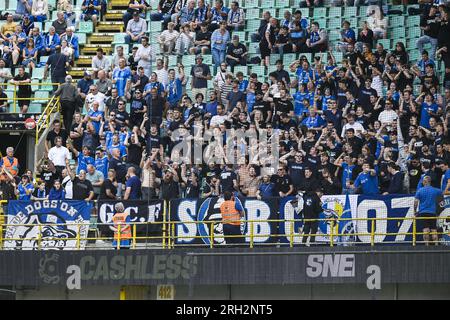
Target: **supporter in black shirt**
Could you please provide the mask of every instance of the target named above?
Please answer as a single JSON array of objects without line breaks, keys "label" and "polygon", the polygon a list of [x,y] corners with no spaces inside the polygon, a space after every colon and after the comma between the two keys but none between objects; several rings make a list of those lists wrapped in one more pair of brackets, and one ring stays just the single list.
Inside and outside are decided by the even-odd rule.
[{"label": "supporter in black shirt", "polygon": [[298,189],[303,192],[313,191],[320,187],[320,183],[318,178],[314,176],[313,169],[309,167],[306,167],[304,172],[305,176],[305,177],[300,183]]},{"label": "supporter in black shirt", "polygon": [[165,99],[160,96],[157,92],[157,88],[152,88],[150,92],[150,95],[147,95],[146,98],[148,108],[148,112],[147,113],[152,122],[158,124],[158,126],[161,125],[162,121],[163,112],[165,104]]},{"label": "supporter in black shirt", "polygon": [[120,183],[124,183],[127,171],[127,168],[125,162],[123,162],[120,156],[120,150],[116,148],[112,150],[112,156],[109,160],[109,167],[110,169],[114,169],[116,173],[116,178],[119,184]]},{"label": "supporter in black shirt", "polygon": [[341,189],[341,185],[338,179],[335,177],[334,173],[330,173],[325,167],[322,171],[322,176],[319,178],[321,182],[321,187],[325,195],[335,195],[340,193]]},{"label": "supporter in black shirt", "polygon": [[174,199],[179,197],[179,190],[178,175],[173,170],[165,170],[163,178],[161,181],[160,190],[161,188],[160,198],[164,200],[169,200]]},{"label": "supporter in black shirt", "polygon": [[230,66],[232,71],[234,71],[234,67],[237,65],[246,66],[247,64],[247,49],[245,45],[239,42],[239,36],[237,35],[233,35],[232,41],[228,46],[226,57],[226,61],[229,66]]},{"label": "supporter in black shirt", "polygon": [[135,168],[139,168],[142,156],[142,151],[145,146],[145,139],[141,135],[140,129],[134,125],[132,133],[128,133],[125,139],[124,144],[127,148],[127,164],[134,164]]},{"label": "supporter in black shirt", "polygon": [[291,177],[286,174],[286,168],[284,167],[279,167],[278,170],[277,174],[272,176],[272,182],[274,183],[276,192],[280,197],[284,197],[288,196],[293,195],[294,189],[293,183]]},{"label": "supporter in black shirt", "polygon": [[115,111],[115,121],[121,126],[128,126],[130,121],[129,119],[130,119],[129,113],[126,110],[126,105],[125,101],[120,100],[119,102],[118,100],[118,110]]},{"label": "supporter in black shirt", "polygon": [[238,191],[237,175],[233,170],[233,169],[232,165],[226,165],[224,169],[220,174],[220,178],[221,190],[222,193],[226,191],[235,192],[233,191]]},{"label": "supporter in black shirt", "polygon": [[142,96],[142,93],[138,88],[135,92],[133,99],[131,100],[130,109],[130,125],[139,126],[140,126],[143,121],[144,115],[147,114],[147,104],[145,100]]},{"label": "supporter in black shirt", "polygon": [[116,199],[117,189],[117,183],[115,177],[115,170],[113,169],[109,169],[108,171],[108,175],[107,179],[105,179],[101,187],[99,196],[99,200],[114,200]]},{"label": "supporter in black shirt", "polygon": [[46,142],[47,152],[50,148],[55,146],[55,138],[59,136],[60,137],[62,138],[62,145],[66,147],[66,143],[68,136],[68,134],[66,129],[62,128],[61,123],[58,119],[57,119],[53,121],[53,129],[47,133]]},{"label": "supporter in black shirt", "polygon": [[59,176],[54,165],[52,161],[48,160],[47,164],[43,164],[40,173],[40,179],[44,181],[45,183],[45,187],[47,194],[48,194],[50,190],[53,186],[54,182]]},{"label": "supporter in black shirt", "polygon": [[149,78],[145,75],[143,67],[138,67],[138,71],[137,74],[132,77],[132,88],[136,90],[141,90],[139,91],[144,92],[144,88],[147,83],[149,82]]},{"label": "supporter in black shirt", "polygon": [[92,185],[90,181],[86,179],[86,172],[83,170],[81,170],[78,176],[73,179],[73,200],[84,200],[89,201],[93,199],[94,195],[93,189]]}]

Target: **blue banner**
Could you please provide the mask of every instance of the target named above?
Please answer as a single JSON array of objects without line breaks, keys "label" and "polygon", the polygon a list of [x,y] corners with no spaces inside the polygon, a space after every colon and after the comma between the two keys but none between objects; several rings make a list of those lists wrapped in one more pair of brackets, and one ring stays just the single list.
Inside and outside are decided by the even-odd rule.
[{"label": "blue banner", "polygon": [[5,235],[4,249],[15,250],[35,250],[39,249],[58,250],[66,250],[83,249],[88,241],[79,239],[87,238],[92,207],[92,203],[84,201],[44,200],[42,201],[9,201],[8,206],[7,222],[8,226]]},{"label": "blue banner", "polygon": [[[197,244],[210,245],[211,241],[211,229],[214,234],[214,244],[224,244],[226,241],[223,236],[222,216],[220,212],[220,206],[224,199],[217,197],[202,199],[182,199],[170,201],[170,217],[171,221],[178,221],[174,229],[176,239],[174,243],[179,245],[188,244]],[[248,198],[240,198],[235,201],[239,201],[244,209],[244,217],[240,220],[254,221],[250,223],[241,222],[241,231],[243,242],[248,243],[252,240],[250,236],[252,230],[254,235],[253,240],[254,244],[263,243],[276,242],[277,228],[278,222],[268,222],[265,220],[273,220],[277,219],[278,199],[259,200]]]}]

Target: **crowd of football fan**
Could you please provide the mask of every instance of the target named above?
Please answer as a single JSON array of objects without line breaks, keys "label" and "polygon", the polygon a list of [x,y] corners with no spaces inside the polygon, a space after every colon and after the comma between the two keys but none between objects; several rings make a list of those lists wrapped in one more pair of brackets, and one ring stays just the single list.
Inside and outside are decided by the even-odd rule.
[{"label": "crowd of football fan", "polygon": [[[371,194],[413,193],[421,187],[424,176],[431,176],[432,184],[450,194],[449,178],[450,142],[448,137],[450,92],[450,29],[448,23],[449,8],[442,4],[424,3],[414,13],[420,13],[423,35],[419,40],[421,60],[411,64],[404,43],[399,42],[391,53],[375,40],[387,37],[387,19],[378,5],[369,6],[367,22],[358,31],[345,20],[341,33],[342,39],[332,48],[329,44],[326,29],[302,16],[301,11],[286,12],[283,19],[276,19],[264,11],[259,30],[250,37],[259,44],[260,58],[250,58],[246,47],[234,32],[244,29],[246,12],[235,2],[228,8],[219,0],[210,5],[204,0],[161,0],[157,9],[150,7],[145,1],[132,0],[123,18],[126,25],[125,42],[131,44],[129,53],[120,45],[111,59],[99,48],[92,61],[93,73],[87,72],[75,87],[70,76],[63,77],[58,72],[78,56],[78,45],[68,45],[75,37],[72,28],[64,25],[71,4],[60,0],[55,38],[71,38],[62,45],[73,49],[69,60],[49,59],[46,64],[56,81],[62,83],[55,92],[61,99],[63,122],[55,120],[47,137],[45,155],[39,162],[37,176],[29,170],[18,179],[19,166],[12,147],[1,160],[2,198],[37,199],[170,199],[180,197],[195,198],[221,195],[224,191],[233,191],[248,197],[290,196],[303,191],[322,190],[324,194],[356,193]],[[273,155],[250,157],[249,152],[254,147],[249,139],[227,140],[226,133],[238,129],[267,134],[269,139],[278,138],[279,163],[273,165]],[[206,156],[201,165],[172,152],[177,145],[186,141],[199,142]],[[15,26],[12,14],[1,30],[3,41],[11,43],[7,34],[27,34],[21,46],[40,34],[40,29]],[[145,15],[150,9],[152,21],[162,21],[164,29],[158,36],[162,57],[157,59],[148,37]],[[261,76],[235,71],[235,67],[258,64],[268,67],[272,53],[281,54],[274,70],[261,82]],[[97,21],[102,3],[97,0],[84,0],[83,19]],[[208,161],[212,156],[223,155],[228,142],[233,144],[233,161],[222,160],[219,164]],[[17,63],[19,56],[4,45],[3,54],[10,67]],[[42,54],[65,55],[59,44],[49,51],[45,41],[38,51]],[[197,55],[189,74],[181,63],[183,54]],[[29,57],[28,49],[17,47],[23,54],[23,64],[29,66],[40,54]],[[300,59],[283,66],[283,54],[300,53]],[[168,69],[168,56],[176,54],[180,59],[175,69]],[[446,71],[443,84],[436,74],[439,59]],[[27,24],[29,19],[42,22],[31,12],[20,24]],[[198,135],[211,129],[213,138],[208,140]],[[212,53],[212,65],[205,64],[203,55]],[[338,67],[334,53],[343,52],[342,62]],[[301,6],[318,6],[317,2],[304,1]],[[431,43],[430,53],[422,49],[425,43]],[[214,89],[208,90],[208,79],[213,81]],[[303,53],[314,53],[312,62]],[[414,90],[414,83],[421,83],[418,92]],[[296,74],[293,78],[285,68]],[[185,90],[189,80],[192,88]],[[125,111],[129,102],[130,112]]]}]

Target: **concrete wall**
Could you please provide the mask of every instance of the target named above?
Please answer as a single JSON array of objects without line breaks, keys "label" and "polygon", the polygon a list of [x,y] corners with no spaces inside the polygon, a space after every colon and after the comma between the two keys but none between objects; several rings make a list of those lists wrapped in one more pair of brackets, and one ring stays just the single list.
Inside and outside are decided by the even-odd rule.
[{"label": "concrete wall", "polygon": [[[450,299],[450,285],[446,284],[384,284],[381,290],[370,291],[363,285],[330,285],[277,285],[229,286],[225,285],[211,286],[175,286],[175,299],[200,300],[280,300],[303,299],[307,300],[360,299],[371,300],[400,299]],[[79,290],[69,290],[56,287],[41,287],[37,289],[29,288],[17,288],[16,299],[20,300],[37,299],[58,299],[67,300],[90,299],[100,299],[117,300],[120,296],[120,286],[86,286]],[[132,288],[128,288],[128,296],[137,299],[144,299],[155,300],[157,296],[157,286],[149,286],[145,288],[139,287],[138,294],[134,294]]]}]

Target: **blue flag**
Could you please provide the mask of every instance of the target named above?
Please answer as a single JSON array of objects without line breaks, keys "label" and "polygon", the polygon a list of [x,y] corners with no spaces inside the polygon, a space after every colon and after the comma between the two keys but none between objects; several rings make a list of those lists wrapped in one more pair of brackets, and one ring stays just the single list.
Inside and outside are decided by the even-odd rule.
[{"label": "blue flag", "polygon": [[[340,234],[339,239],[339,243],[344,245],[349,242],[354,242],[356,239],[354,233],[355,235],[355,228],[354,224],[352,220],[347,220],[352,218],[351,210],[350,205],[350,200],[348,192],[346,194],[346,198],[343,212],[338,221],[338,233]],[[342,220],[342,219],[346,219],[346,220]]]}]

